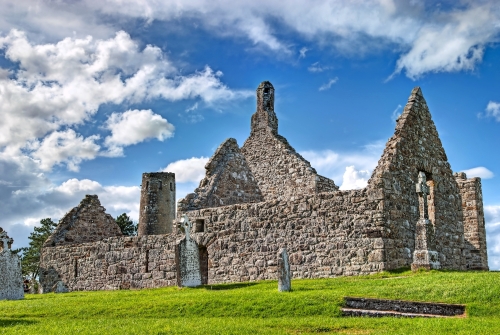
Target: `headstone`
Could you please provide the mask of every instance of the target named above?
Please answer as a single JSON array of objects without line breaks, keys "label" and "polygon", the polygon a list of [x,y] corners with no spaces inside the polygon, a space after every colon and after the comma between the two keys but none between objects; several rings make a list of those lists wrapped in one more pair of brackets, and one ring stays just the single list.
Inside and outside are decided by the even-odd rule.
[{"label": "headstone", "polygon": [[176,248],[177,278],[178,287],[193,287],[200,286],[202,283],[200,264],[199,247],[195,240],[191,238],[190,233],[192,226],[192,224],[187,216],[183,215],[180,225],[181,231],[185,232],[185,238],[180,241]]},{"label": "headstone", "polygon": [[10,250],[13,242],[13,239],[8,237],[6,232],[0,227],[0,300],[18,300],[24,298],[24,292],[20,258]]},{"label": "headstone", "polygon": [[285,291],[291,291],[291,275],[290,270],[289,259],[286,248],[281,248],[278,253],[278,291],[282,292]]},{"label": "headstone", "polygon": [[66,293],[70,291],[68,289],[62,281],[59,281],[53,286],[52,291],[55,293]]},{"label": "headstone", "polygon": [[426,183],[426,176],[424,172],[420,171],[418,177],[418,182],[416,185],[416,191],[419,196],[420,206],[420,218],[416,224],[415,239],[415,248],[413,256],[413,262],[411,265],[412,270],[415,271],[421,268],[429,270],[432,269],[440,269],[440,264],[438,254],[434,249],[433,237],[434,233],[433,225],[428,218],[428,209],[427,196],[429,193],[429,188]]}]

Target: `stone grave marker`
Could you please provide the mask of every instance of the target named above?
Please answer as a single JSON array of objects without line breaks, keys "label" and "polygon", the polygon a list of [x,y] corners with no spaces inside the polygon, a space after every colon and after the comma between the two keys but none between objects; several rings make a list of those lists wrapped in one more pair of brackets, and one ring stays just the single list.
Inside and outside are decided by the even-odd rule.
[{"label": "stone grave marker", "polygon": [[13,242],[13,239],[8,237],[6,232],[1,227],[0,230],[0,300],[18,300],[24,298],[24,292],[20,258],[10,250]]},{"label": "stone grave marker", "polygon": [[286,248],[281,248],[278,253],[278,291],[282,292],[285,291],[291,291],[291,275],[290,270],[289,259],[288,254]]},{"label": "stone grave marker", "polygon": [[181,218],[180,228],[185,234],[185,238],[180,241],[176,248],[177,278],[178,287],[193,287],[200,286],[202,283],[200,264],[199,247],[195,240],[190,237],[190,232],[193,225],[187,216],[185,215]]}]

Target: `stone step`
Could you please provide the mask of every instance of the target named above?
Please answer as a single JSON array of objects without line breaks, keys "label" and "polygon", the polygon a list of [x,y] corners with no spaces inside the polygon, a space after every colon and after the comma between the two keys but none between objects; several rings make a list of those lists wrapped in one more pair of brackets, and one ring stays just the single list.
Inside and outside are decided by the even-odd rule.
[{"label": "stone step", "polygon": [[421,302],[394,300],[375,299],[363,298],[346,297],[344,308],[341,309],[344,316],[362,316],[379,317],[383,316],[406,317],[456,317],[465,316],[465,305]]}]

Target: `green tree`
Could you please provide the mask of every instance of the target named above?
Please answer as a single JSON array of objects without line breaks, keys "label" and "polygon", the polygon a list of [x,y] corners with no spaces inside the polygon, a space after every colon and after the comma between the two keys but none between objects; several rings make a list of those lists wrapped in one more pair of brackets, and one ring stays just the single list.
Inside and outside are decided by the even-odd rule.
[{"label": "green tree", "polygon": [[37,227],[35,226],[33,231],[28,238],[30,240],[29,247],[21,248],[17,250],[21,257],[22,275],[31,279],[35,279],[39,276],[41,250],[44,243],[54,231],[57,225],[49,218],[45,218],[40,221],[41,226]]},{"label": "green tree", "polygon": [[116,218],[116,222],[120,228],[123,234],[129,236],[135,236],[137,233],[137,224],[132,221],[129,216],[125,213],[123,213]]}]

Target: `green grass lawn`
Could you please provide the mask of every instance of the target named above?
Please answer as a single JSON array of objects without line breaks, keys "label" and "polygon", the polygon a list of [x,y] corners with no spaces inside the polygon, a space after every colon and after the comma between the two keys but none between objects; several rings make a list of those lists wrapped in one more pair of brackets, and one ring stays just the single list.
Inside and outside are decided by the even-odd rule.
[{"label": "green grass lawn", "polygon": [[[88,292],[77,292],[61,294],[29,295],[22,301],[0,301],[0,334],[235,334],[434,334],[500,334],[500,272],[451,272],[437,271],[413,273],[408,270],[367,276],[292,281],[292,292],[278,293],[276,281],[255,282],[221,285],[209,285],[198,288],[180,288],[172,287],[159,289]],[[344,296],[352,296],[466,304],[467,318],[428,319],[388,318],[354,318],[341,316],[340,310]]]}]

